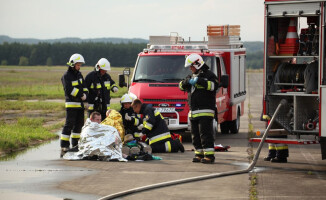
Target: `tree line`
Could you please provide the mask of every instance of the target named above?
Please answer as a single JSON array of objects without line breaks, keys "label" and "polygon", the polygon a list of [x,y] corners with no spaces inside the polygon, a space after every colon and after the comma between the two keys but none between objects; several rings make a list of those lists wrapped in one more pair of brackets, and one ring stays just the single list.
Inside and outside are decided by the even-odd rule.
[{"label": "tree line", "polygon": [[[135,43],[131,42],[127,43],[102,43],[98,42],[66,43],[47,43],[43,42],[36,44],[12,43],[6,43],[0,44],[0,65],[13,65],[26,66],[45,65],[49,66],[56,65],[66,65],[71,55],[75,53],[79,53],[84,56],[85,60],[87,66],[94,66],[100,58],[104,57],[108,59],[113,67],[134,67],[139,52],[146,48],[146,43]],[[263,67],[263,51],[261,50],[262,42],[245,42],[243,47],[247,48],[247,53],[246,62],[247,68],[256,69]]]},{"label": "tree line", "polygon": [[0,59],[1,65],[28,65],[32,66],[39,65],[66,65],[71,55],[77,53],[83,55],[87,66],[92,66],[96,64],[99,59],[103,57],[108,59],[112,66],[129,67],[134,66],[138,53],[146,47],[146,43],[121,43],[117,44],[109,43],[100,43],[86,42],[84,43],[52,43],[54,44],[46,43],[31,44],[15,43],[5,43],[0,46]]}]

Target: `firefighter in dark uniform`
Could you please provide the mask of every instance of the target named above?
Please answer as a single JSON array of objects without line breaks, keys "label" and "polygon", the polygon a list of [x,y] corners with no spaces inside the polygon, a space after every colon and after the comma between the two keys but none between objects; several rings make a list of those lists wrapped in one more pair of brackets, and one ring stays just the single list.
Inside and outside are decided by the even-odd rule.
[{"label": "firefighter in dark uniform", "polygon": [[[264,161],[267,161],[279,163],[285,163],[287,162],[287,158],[289,155],[288,145],[286,144],[273,143],[269,143],[268,145],[269,149],[268,156],[264,158]],[[282,137],[283,136],[279,136],[278,138]]]},{"label": "firefighter in dark uniform", "polygon": [[129,94],[124,94],[121,98],[120,102],[121,104],[121,108],[120,113],[123,119],[123,123],[125,130],[125,135],[130,134],[132,134],[135,139],[140,140],[142,125],[142,121],[141,117],[137,115],[134,111],[131,106],[133,99]]},{"label": "firefighter in dark uniform", "polygon": [[[268,143],[268,149],[269,149],[267,157],[264,157],[264,161],[268,161],[278,163],[287,163],[287,157],[289,157],[289,151],[288,146],[287,144],[273,143]],[[287,138],[287,135],[275,135],[273,136],[267,136],[270,138]],[[261,120],[262,121],[267,121],[271,119],[268,115],[263,115],[262,113]]]},{"label": "firefighter in dark uniform", "polygon": [[205,63],[200,55],[196,54],[191,54],[186,58],[185,63],[185,67],[189,67],[192,72],[192,76],[188,76],[186,79],[182,80],[179,84],[179,88],[183,91],[188,91],[188,103],[190,107],[190,111],[189,115],[191,123],[192,142],[195,148],[195,157],[193,158],[193,162],[214,163],[215,159],[214,152],[213,121],[215,116],[216,104],[216,92],[218,88],[218,78],[214,73],[210,71],[208,66]]},{"label": "firefighter in dark uniform", "polygon": [[85,63],[83,56],[79,54],[73,54],[70,58],[67,64],[69,65],[68,69],[62,77],[61,79],[63,86],[65,94],[66,120],[61,136],[60,140],[61,150],[61,158],[64,153],[68,151],[70,147],[70,137],[71,139],[72,147],[76,147],[78,144],[78,140],[79,140],[82,127],[84,124],[84,107],[83,102],[87,99],[88,91],[84,83],[84,79],[80,71],[79,72],[81,65]]},{"label": "firefighter in dark uniform", "polygon": [[85,78],[86,85],[89,91],[89,95],[87,99],[88,103],[88,115],[95,111],[101,113],[102,119],[106,119],[106,111],[110,109],[110,91],[116,92],[118,91],[118,87],[107,72],[111,70],[110,66],[110,62],[105,58],[101,58],[95,66],[95,70],[89,73],[88,73],[86,77]]},{"label": "firefighter in dark uniform", "polygon": [[149,144],[151,147],[153,153],[176,152],[180,151],[184,153],[184,148],[179,139],[173,140],[166,124],[163,117],[160,112],[155,110],[152,106],[147,104],[143,104],[139,99],[135,99],[132,104],[132,107],[135,113],[143,115],[143,125],[142,134],[146,135],[149,139]]}]

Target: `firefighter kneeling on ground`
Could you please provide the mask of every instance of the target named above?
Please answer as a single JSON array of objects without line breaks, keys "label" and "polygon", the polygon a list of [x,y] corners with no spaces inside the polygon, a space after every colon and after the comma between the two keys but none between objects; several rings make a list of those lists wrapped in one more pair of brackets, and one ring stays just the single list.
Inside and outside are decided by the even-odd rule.
[{"label": "firefighter kneeling on ground", "polygon": [[73,149],[77,147],[80,136],[81,130],[84,124],[84,106],[83,101],[85,101],[89,92],[84,84],[84,79],[80,71],[79,72],[81,65],[85,63],[83,56],[79,54],[73,54],[70,58],[68,64],[68,69],[62,77],[61,79],[63,86],[65,94],[66,119],[66,120],[61,136],[60,140],[61,152],[60,156],[62,157],[70,148],[70,137]]},{"label": "firefighter kneeling on ground", "polygon": [[88,103],[88,115],[95,111],[96,111],[100,113],[103,121],[106,117],[106,113],[110,108],[110,91],[117,92],[118,92],[118,87],[107,72],[111,70],[110,63],[106,58],[101,58],[95,66],[95,70],[89,73],[88,73],[85,79],[86,85],[89,91],[89,95],[87,99]]},{"label": "firefighter kneeling on ground", "polygon": [[120,113],[123,118],[123,123],[125,130],[125,135],[129,134],[133,135],[133,137],[139,141],[141,140],[140,135],[141,131],[143,127],[142,123],[142,119],[134,112],[131,106],[133,99],[129,94],[124,94],[121,98],[120,102],[121,104],[121,108]]},{"label": "firefighter kneeling on ground", "polygon": [[156,110],[152,106],[147,104],[143,104],[139,99],[135,99],[131,105],[135,113],[143,115],[143,125],[142,134],[146,135],[149,139],[149,143],[152,149],[153,153],[176,152],[180,151],[184,153],[184,148],[179,139],[173,140],[166,124],[163,117],[160,112]]},{"label": "firefighter kneeling on ground", "polygon": [[216,92],[218,88],[218,78],[214,73],[210,71],[208,66],[205,63],[200,55],[196,54],[191,54],[186,58],[185,63],[185,67],[190,67],[192,75],[183,80],[179,84],[179,88],[183,91],[188,91],[188,103],[190,107],[190,115],[192,140],[195,150],[195,157],[193,158],[193,162],[210,163],[214,163],[215,160],[214,151],[213,120],[214,120],[216,107]]}]

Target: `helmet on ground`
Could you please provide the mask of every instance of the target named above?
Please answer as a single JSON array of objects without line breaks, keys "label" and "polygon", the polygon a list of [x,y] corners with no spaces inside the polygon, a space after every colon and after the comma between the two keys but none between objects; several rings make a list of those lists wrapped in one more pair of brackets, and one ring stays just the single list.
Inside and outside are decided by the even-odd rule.
[{"label": "helmet on ground", "polygon": [[185,67],[187,67],[194,66],[197,70],[201,68],[204,64],[203,58],[200,55],[196,54],[192,54],[188,56],[185,61]]},{"label": "helmet on ground", "polygon": [[133,99],[129,94],[124,94],[121,98],[120,103],[132,103]]},{"label": "helmet on ground", "polygon": [[70,58],[68,63],[66,64],[70,66],[71,67],[75,67],[73,66],[77,63],[81,63],[85,64],[85,61],[82,55],[80,54],[74,53],[76,54],[73,54]]},{"label": "helmet on ground", "polygon": [[100,69],[104,70],[109,71],[111,70],[110,66],[110,62],[105,58],[101,58],[95,66],[96,71],[100,71],[98,70]]}]

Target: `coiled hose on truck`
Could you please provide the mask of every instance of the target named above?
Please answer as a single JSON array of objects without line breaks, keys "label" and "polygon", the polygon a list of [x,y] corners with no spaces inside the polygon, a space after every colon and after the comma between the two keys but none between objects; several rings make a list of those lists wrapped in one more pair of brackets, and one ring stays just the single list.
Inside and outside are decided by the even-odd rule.
[{"label": "coiled hose on truck", "polygon": [[263,135],[261,142],[260,142],[256,153],[254,157],[252,162],[250,164],[247,169],[231,171],[228,172],[218,173],[188,178],[171,181],[164,182],[145,186],[132,189],[120,192],[102,197],[97,200],[108,200],[117,198],[132,194],[141,192],[153,189],[165,187],[180,184],[209,179],[227,176],[241,174],[250,172],[255,166],[259,157],[260,152],[262,148],[263,144],[272,125],[280,109],[283,105],[287,104],[287,101],[284,99],[282,99],[279,104],[275,111],[275,112],[266,130]]}]

